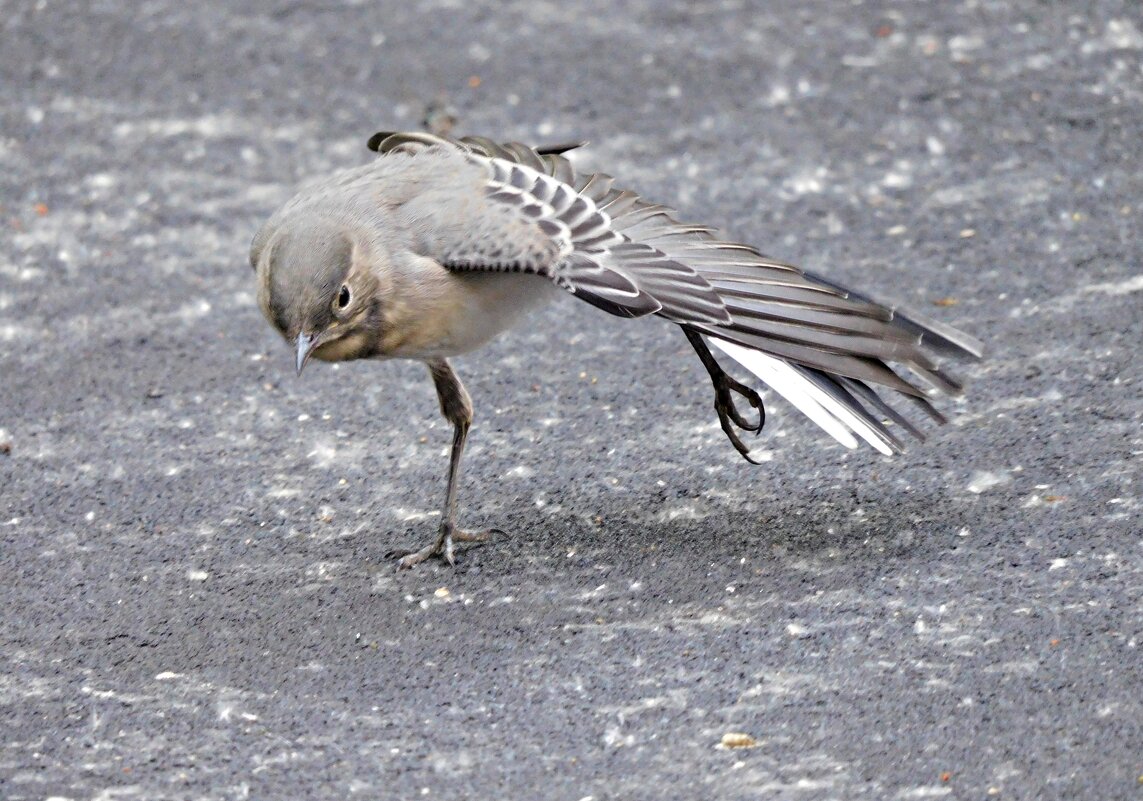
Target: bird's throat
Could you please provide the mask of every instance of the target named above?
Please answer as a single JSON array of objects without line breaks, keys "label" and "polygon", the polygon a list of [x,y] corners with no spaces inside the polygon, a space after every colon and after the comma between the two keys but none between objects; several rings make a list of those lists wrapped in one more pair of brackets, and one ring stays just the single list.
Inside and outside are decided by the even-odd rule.
[{"label": "bird's throat", "polygon": [[313,358],[328,362],[343,361],[364,358],[374,355],[369,339],[365,334],[360,332],[347,335],[322,344],[313,351]]}]

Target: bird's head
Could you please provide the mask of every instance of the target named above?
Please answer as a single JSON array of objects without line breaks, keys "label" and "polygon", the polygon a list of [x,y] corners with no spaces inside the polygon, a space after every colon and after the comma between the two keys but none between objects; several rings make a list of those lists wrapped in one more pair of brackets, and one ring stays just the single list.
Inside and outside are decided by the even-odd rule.
[{"label": "bird's head", "polygon": [[311,217],[264,229],[255,237],[250,259],[258,278],[258,301],[264,315],[295,349],[297,370],[299,375],[311,356],[328,362],[368,357],[375,354],[382,323],[382,290],[380,279],[369,267],[378,254],[370,252],[377,246],[337,221]]}]

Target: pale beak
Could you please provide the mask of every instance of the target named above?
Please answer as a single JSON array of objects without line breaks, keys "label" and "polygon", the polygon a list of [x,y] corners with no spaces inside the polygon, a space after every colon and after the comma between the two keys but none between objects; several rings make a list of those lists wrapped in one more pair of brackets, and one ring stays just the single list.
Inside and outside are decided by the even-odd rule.
[{"label": "pale beak", "polygon": [[311,355],[317,343],[317,336],[303,333],[299,333],[296,342],[296,366],[297,374],[300,375]]}]

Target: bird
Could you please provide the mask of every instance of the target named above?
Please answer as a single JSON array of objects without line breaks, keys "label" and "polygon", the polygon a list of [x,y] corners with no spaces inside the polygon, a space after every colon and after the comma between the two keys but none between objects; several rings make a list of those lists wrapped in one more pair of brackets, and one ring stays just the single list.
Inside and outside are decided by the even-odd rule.
[{"label": "bird", "polygon": [[655,315],[678,325],[710,376],[719,425],[739,455],[757,464],[740,433],[760,433],[767,415],[759,392],[729,375],[711,349],[744,367],[848,449],[864,442],[886,456],[904,450],[904,434],[924,440],[925,432],[888,401],[904,398],[937,423],[947,422],[929,395],[961,395],[964,384],[943,366],[944,358],[981,359],[985,348],[979,340],[951,326],[846,287],[826,277],[767,256],[755,247],[725,238],[712,227],[680,222],[672,208],[648,201],[604,172],[579,171],[567,157],[581,142],[539,147],[481,137],[383,130],[367,141],[376,158],[307,185],[270,216],[254,236],[250,251],[261,312],[291,346],[298,375],[311,360],[412,359],[427,365],[443,416],[453,428],[441,522],[426,546],[399,554],[398,567],[408,568],[435,557],[455,565],[456,543],[486,540],[500,530],[469,531],[457,526],[457,497],[461,460],[473,418],[473,403],[449,359],[479,348],[564,292],[613,315],[632,319]]}]

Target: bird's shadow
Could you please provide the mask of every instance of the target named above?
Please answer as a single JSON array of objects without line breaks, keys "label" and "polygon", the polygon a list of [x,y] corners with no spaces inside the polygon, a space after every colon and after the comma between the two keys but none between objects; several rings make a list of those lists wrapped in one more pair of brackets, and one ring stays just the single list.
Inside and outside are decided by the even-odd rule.
[{"label": "bird's shadow", "polygon": [[[492,513],[473,514],[481,525],[495,525],[504,531],[486,543],[459,547],[456,567],[426,565],[423,572],[472,578],[529,574],[558,577],[560,573],[617,569],[639,572],[643,566],[671,564],[682,570],[702,570],[749,561],[755,568],[778,570],[791,561],[847,562],[868,569],[886,558],[921,560],[956,546],[958,531],[969,524],[966,507],[946,491],[863,486],[859,488],[806,489],[797,495],[738,504],[722,498],[702,497],[683,504],[661,492],[640,506],[612,498],[587,510],[575,503],[561,505],[558,491],[550,499],[560,511],[550,512],[523,505]],[[432,526],[423,522],[391,530],[386,536],[401,546],[411,546],[430,535]],[[360,558],[380,571],[388,568],[376,538],[369,537],[350,545]],[[405,573],[409,582],[417,583],[419,576]]]}]

